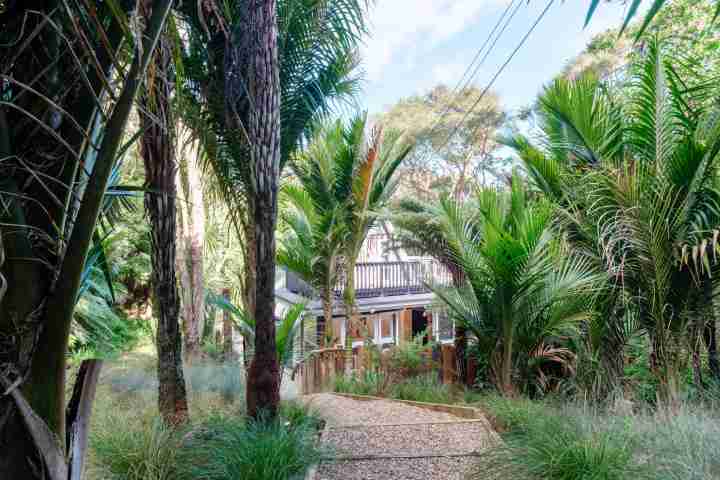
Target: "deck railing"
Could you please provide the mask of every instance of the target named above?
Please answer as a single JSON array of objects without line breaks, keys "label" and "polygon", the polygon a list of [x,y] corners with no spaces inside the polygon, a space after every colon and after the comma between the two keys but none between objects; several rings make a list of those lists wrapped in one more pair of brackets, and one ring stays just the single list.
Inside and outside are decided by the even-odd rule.
[{"label": "deck railing", "polygon": [[[429,285],[439,285],[448,286],[451,282],[451,277],[449,271],[435,260],[412,260],[410,261],[375,262],[358,263],[355,268],[354,282],[356,297],[362,298],[430,293]],[[291,273],[287,273],[286,286],[290,291],[312,297],[312,289],[304,282]],[[345,272],[340,272],[339,278],[334,290],[335,296],[342,296],[346,282]]]},{"label": "deck railing", "polygon": [[[424,261],[367,262],[357,264],[355,268],[354,283],[357,298],[362,298],[417,294],[430,292],[429,285],[440,284],[445,285],[449,284],[450,275],[439,263],[428,260]],[[345,275],[341,274],[335,290],[336,294],[341,295],[345,287]]]}]

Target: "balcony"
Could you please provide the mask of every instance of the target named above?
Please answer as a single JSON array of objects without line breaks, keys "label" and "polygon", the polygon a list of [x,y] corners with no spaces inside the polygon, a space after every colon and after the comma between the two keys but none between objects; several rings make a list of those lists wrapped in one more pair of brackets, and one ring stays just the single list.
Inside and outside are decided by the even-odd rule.
[{"label": "balcony", "polygon": [[[408,261],[382,262],[372,262],[358,263],[355,268],[354,281],[356,297],[359,299],[376,297],[395,296],[430,293],[429,284],[447,286],[451,284],[451,276],[447,269],[434,260],[410,260]],[[286,288],[292,292],[306,296],[315,297],[313,289],[291,272],[288,271],[285,283]],[[345,275],[341,272],[339,280],[334,290],[336,297],[341,297],[344,291]]]}]

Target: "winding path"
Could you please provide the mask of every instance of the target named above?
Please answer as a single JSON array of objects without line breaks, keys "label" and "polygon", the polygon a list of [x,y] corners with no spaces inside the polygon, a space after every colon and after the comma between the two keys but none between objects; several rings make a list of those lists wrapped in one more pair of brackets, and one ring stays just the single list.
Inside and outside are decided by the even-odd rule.
[{"label": "winding path", "polygon": [[389,400],[359,400],[331,394],[318,394],[305,397],[307,401],[323,415],[327,422],[322,438],[323,445],[328,451],[328,458],[318,466],[314,480],[461,480],[474,470],[478,455],[498,440],[486,419],[465,419],[447,413],[434,411]]}]

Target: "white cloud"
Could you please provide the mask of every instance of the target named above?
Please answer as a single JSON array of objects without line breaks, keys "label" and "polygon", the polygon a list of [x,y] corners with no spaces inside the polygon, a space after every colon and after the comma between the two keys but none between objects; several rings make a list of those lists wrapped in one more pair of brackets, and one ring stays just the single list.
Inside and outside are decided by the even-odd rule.
[{"label": "white cloud", "polygon": [[463,76],[467,68],[466,64],[455,62],[451,62],[449,63],[437,64],[432,67],[431,75],[432,83],[433,85],[442,84],[452,87],[454,87]]},{"label": "white cloud", "polygon": [[381,78],[383,70],[389,64],[400,61],[407,65],[413,65],[419,55],[432,49],[442,42],[463,31],[494,5],[499,4],[501,0],[379,0],[370,13],[371,35],[363,49],[363,55],[365,70],[370,81],[376,81]]}]

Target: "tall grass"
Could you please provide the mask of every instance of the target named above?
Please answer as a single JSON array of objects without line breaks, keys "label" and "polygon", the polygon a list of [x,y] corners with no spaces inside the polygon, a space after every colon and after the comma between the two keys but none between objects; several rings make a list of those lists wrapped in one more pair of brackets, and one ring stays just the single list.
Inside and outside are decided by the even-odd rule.
[{"label": "tall grass", "polygon": [[434,403],[453,403],[453,396],[448,385],[442,384],[439,379],[437,373],[430,373],[408,378],[392,386],[390,392],[390,397],[398,399]]},{"label": "tall grass", "polygon": [[219,417],[204,425],[202,434],[195,437],[187,447],[183,462],[188,470],[182,478],[209,480],[280,480],[302,478],[307,468],[321,458],[315,441],[317,432],[313,423],[305,420],[290,422],[282,418],[272,421],[246,421],[240,418]]},{"label": "tall grass", "polygon": [[509,399],[491,396],[482,403],[503,436],[504,444],[492,451],[481,460],[477,478],[570,480],[615,480],[626,479],[707,480],[720,478],[720,425],[717,411],[698,405],[688,405],[671,414],[654,412],[638,412],[621,415],[591,407],[571,404],[557,405],[547,402],[535,402],[525,399]]},{"label": "tall grass", "polygon": [[380,371],[375,371],[365,370],[358,374],[354,373],[350,376],[345,376],[341,375],[336,377],[334,387],[334,391],[343,393],[347,393],[359,395],[385,396],[390,385],[390,379],[386,374]]},{"label": "tall grass", "polygon": [[656,467],[657,477],[670,480],[701,480],[720,479],[720,413],[717,409],[700,407],[696,405],[685,405],[678,411],[668,415],[656,416],[644,415],[635,417],[634,428],[641,437],[641,453],[651,458]]},{"label": "tall grass", "polygon": [[90,433],[90,464],[87,478],[108,480],[175,480],[178,474],[179,453],[184,431],[166,427],[154,412],[149,411],[147,402],[141,401],[133,409],[130,403],[114,402],[105,394],[98,398]]},{"label": "tall grass", "polygon": [[135,353],[111,362],[101,376],[92,419],[88,467],[85,478],[89,480],[212,480],[227,479],[286,480],[304,474],[306,467],[317,459],[316,434],[323,423],[318,414],[298,402],[281,402],[280,419],[273,422],[247,424],[244,413],[244,392],[240,369],[237,364],[218,364],[211,361],[197,362],[185,369],[192,423],[177,429],[168,428],[158,419],[157,400],[156,359],[151,353]]}]

